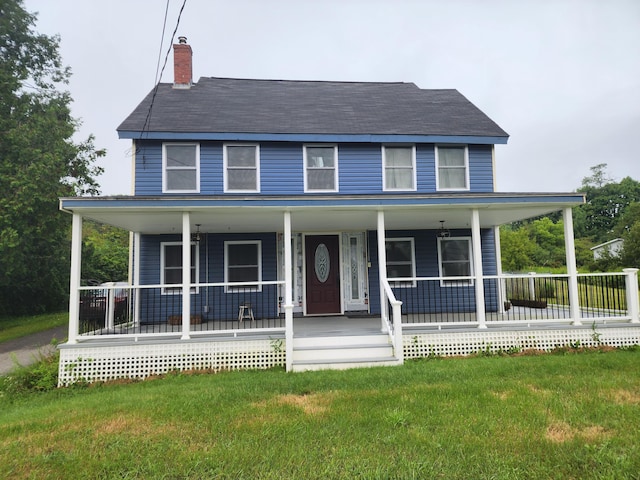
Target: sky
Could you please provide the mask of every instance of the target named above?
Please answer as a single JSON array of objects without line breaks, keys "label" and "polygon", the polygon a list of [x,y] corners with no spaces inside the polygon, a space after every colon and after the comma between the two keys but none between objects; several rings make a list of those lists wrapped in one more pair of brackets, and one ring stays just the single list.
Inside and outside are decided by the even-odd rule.
[{"label": "sky", "polygon": [[[185,35],[193,50],[193,68],[196,81],[200,76],[267,79],[413,82],[421,88],[456,88],[511,135],[508,144],[496,146],[497,191],[504,192],[574,192],[596,164],[607,163],[609,176],[618,181],[627,176],[640,179],[640,0],[187,0],[174,39]],[[106,171],[98,180],[103,195],[131,194],[131,142],[117,138],[116,128],[153,88],[169,48],[183,0],[23,0],[26,10],[38,13],[36,32],[60,35],[60,54],[73,73],[68,89],[73,99],[72,114],[82,122],[76,141],[94,134],[96,148],[107,148],[107,156],[99,161]],[[170,53],[161,81],[173,82],[173,57]]]}]

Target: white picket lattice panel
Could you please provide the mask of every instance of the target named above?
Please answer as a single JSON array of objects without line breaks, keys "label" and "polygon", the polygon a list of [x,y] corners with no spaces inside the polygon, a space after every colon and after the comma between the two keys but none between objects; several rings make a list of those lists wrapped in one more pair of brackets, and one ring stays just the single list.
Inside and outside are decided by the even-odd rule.
[{"label": "white picket lattice panel", "polygon": [[133,344],[114,346],[103,345],[79,346],[67,345],[60,349],[59,386],[66,386],[79,381],[87,382],[104,381],[122,378],[141,379],[154,375],[160,375],[171,371],[202,370],[206,369],[214,371],[244,369],[263,369],[285,365],[285,357],[284,342],[267,339],[255,339],[238,341],[183,342],[152,344]]},{"label": "white picket lattice panel", "polygon": [[621,347],[636,345],[640,344],[640,327],[623,327],[625,328],[585,329],[561,329],[514,331],[498,331],[484,330],[460,332],[434,332],[403,335],[403,347],[405,359],[432,356],[447,356],[468,355],[484,351],[488,351],[494,353],[516,349],[526,350],[531,349],[549,351],[559,347],[570,346],[592,347],[602,345]]}]

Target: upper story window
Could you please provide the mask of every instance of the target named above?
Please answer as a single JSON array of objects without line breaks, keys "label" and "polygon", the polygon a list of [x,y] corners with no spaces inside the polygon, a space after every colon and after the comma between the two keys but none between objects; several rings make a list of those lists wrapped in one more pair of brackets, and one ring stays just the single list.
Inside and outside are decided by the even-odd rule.
[{"label": "upper story window", "polygon": [[200,146],[196,143],[165,143],[163,146],[163,193],[199,193],[200,157]]},{"label": "upper story window", "polygon": [[385,146],[383,149],[383,166],[384,170],[383,183],[383,190],[387,191],[400,190],[416,190],[415,159],[415,147],[411,146],[396,147]]},{"label": "upper story window", "polygon": [[[469,237],[438,238],[439,269],[441,277],[469,277],[473,275],[471,241]],[[465,278],[458,280],[441,280],[441,285],[447,286],[473,285],[472,279]]]},{"label": "upper story window", "polygon": [[338,166],[338,151],[337,146],[304,146],[304,159],[305,171],[304,188],[305,192],[334,192],[338,190],[337,174]]},{"label": "upper story window", "polygon": [[[161,283],[164,285],[182,285],[182,242],[161,242]],[[190,283],[196,283],[198,276],[198,263],[199,250],[198,246],[195,242],[191,244],[191,274]],[[177,293],[181,293],[181,286],[175,287],[162,287],[162,294]],[[198,289],[195,287],[191,287],[191,293],[197,293]]]},{"label": "upper story window", "polygon": [[469,190],[468,154],[468,150],[466,146],[436,146],[436,153],[437,179],[437,190]]},{"label": "upper story window", "polygon": [[393,286],[400,287],[408,287],[415,286],[415,280],[405,281],[398,281],[399,278],[414,278],[416,270],[415,261],[415,254],[414,239],[410,237],[406,238],[391,238],[387,239],[385,244],[386,260],[387,278],[392,279],[397,279],[393,282]]},{"label": "upper story window", "polygon": [[250,145],[230,144],[224,146],[224,191],[232,193],[237,192],[259,192],[260,179],[259,170],[259,145]]}]

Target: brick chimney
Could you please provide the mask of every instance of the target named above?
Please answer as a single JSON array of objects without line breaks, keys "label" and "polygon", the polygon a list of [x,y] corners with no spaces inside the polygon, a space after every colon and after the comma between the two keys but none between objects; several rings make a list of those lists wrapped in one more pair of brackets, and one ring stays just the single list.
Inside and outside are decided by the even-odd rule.
[{"label": "brick chimney", "polygon": [[181,35],[178,39],[179,44],[173,44],[174,56],[174,81],[173,88],[182,88],[189,89],[192,85],[192,51],[191,46],[187,44],[187,38]]}]

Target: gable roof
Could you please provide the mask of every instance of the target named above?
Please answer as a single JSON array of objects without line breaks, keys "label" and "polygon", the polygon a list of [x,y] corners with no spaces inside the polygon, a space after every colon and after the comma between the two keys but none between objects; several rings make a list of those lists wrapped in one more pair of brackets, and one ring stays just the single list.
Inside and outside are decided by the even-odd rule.
[{"label": "gable roof", "polygon": [[[174,88],[168,83],[159,84],[154,99],[154,91],[150,92],[117,129],[122,138],[137,138],[136,132],[209,133],[356,135],[403,135],[503,137],[506,141],[507,133],[455,89],[421,89],[412,83],[351,82],[260,80],[202,77],[192,88]],[[153,107],[149,116],[149,107],[153,98]]]}]

